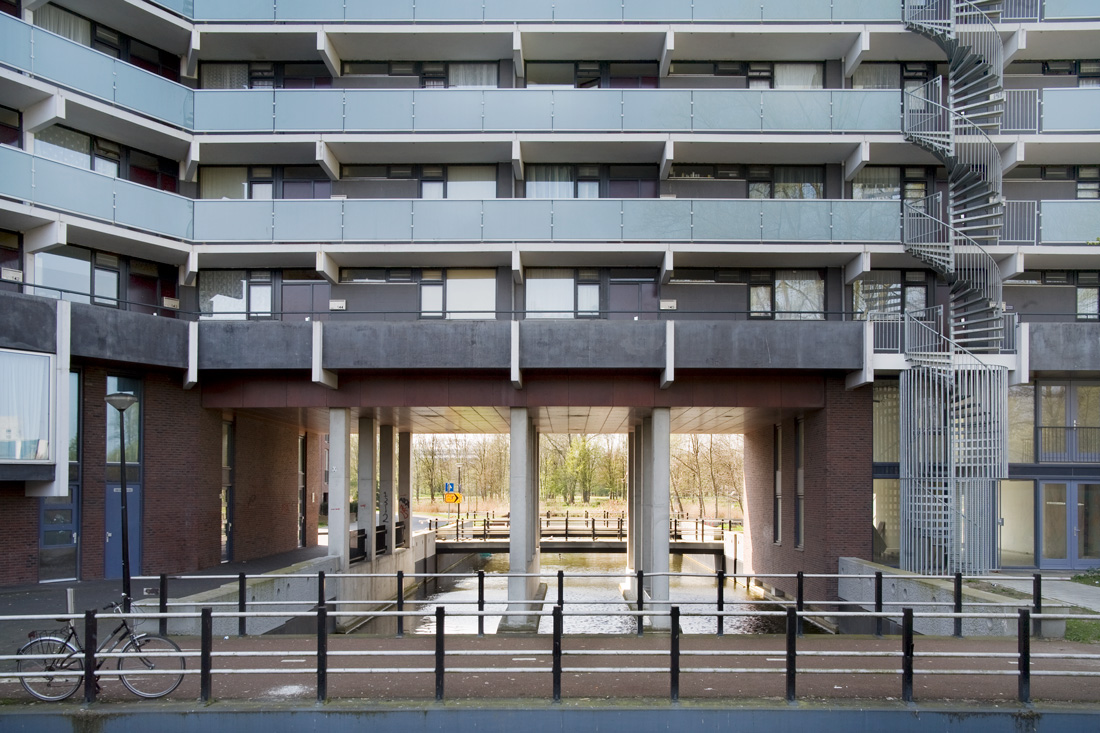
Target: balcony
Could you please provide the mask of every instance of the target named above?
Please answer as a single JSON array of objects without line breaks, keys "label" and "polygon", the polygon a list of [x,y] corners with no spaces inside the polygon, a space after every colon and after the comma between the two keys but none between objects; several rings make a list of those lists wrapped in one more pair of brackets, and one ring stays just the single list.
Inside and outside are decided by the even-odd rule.
[{"label": "balcony", "polygon": [[1038,460],[1042,463],[1100,463],[1100,427],[1056,427],[1040,426],[1036,429],[1038,440]]},{"label": "balcony", "polygon": [[1096,119],[1100,114],[1100,88],[1085,87],[1081,88],[1012,89],[1005,90],[1005,113],[1001,128],[1001,133],[1024,134],[1065,133],[1097,133]]}]

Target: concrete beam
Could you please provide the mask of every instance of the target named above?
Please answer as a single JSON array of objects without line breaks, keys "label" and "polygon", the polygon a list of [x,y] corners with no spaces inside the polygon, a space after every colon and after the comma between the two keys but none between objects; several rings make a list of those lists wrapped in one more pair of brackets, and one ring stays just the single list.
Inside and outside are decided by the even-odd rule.
[{"label": "concrete beam", "polygon": [[873,322],[868,320],[863,323],[864,328],[863,337],[864,344],[863,351],[863,368],[857,371],[849,372],[845,379],[845,386],[848,391],[874,382],[874,335]]},{"label": "concrete beam", "polygon": [[523,386],[522,375],[520,369],[520,320],[512,320],[510,334],[510,377],[512,384],[515,389],[521,389]]},{"label": "concrete beam", "polygon": [[[392,554],[396,546],[395,518],[397,494],[397,473],[395,465],[396,451],[396,430],[394,425],[379,425],[379,464],[377,498],[378,521],[383,528],[383,550],[385,554]],[[370,513],[367,517],[367,538],[372,538],[370,517],[374,516]],[[363,528],[362,517],[359,528]]]},{"label": "concrete beam", "polygon": [[24,235],[24,253],[28,255],[40,252],[46,252],[68,244],[67,224],[59,221],[54,221],[26,231]]},{"label": "concrete beam", "polygon": [[338,557],[340,571],[347,570],[350,563],[350,539],[349,535],[350,523],[349,513],[350,481],[350,439],[349,412],[348,408],[329,408],[329,475],[328,486],[329,504],[328,525],[329,529],[328,548],[328,555]]},{"label": "concrete beam", "polygon": [[412,499],[411,476],[411,463],[412,459],[411,442],[411,433],[406,431],[398,433],[398,441],[397,458],[398,462],[397,477],[397,509],[398,521],[404,523],[405,529],[400,547],[411,548],[412,527],[411,522],[411,503]]},{"label": "concrete beam", "polygon": [[513,172],[516,179],[521,181],[525,179],[525,167],[522,155],[522,147],[517,139],[512,141],[511,149]]},{"label": "concrete beam", "polygon": [[50,458],[54,465],[54,481],[28,481],[25,485],[25,495],[31,497],[62,497],[67,495],[69,490],[68,467],[68,455],[70,419],[70,387],[69,376],[71,365],[72,326],[71,313],[71,302],[59,299],[56,303],[55,354],[52,362],[53,370],[51,377],[53,388],[50,410],[52,418],[50,440]]},{"label": "concrete beam", "polygon": [[513,32],[512,44],[513,54],[513,61],[516,78],[525,78],[525,61],[523,49],[522,34],[518,29]]},{"label": "concrete beam", "polygon": [[666,285],[670,282],[671,276],[674,269],[674,255],[672,250],[666,250],[662,259],[661,272],[661,284]]},{"label": "concrete beam", "polygon": [[186,155],[180,166],[180,174],[182,179],[191,182],[197,182],[197,173],[200,162],[200,142],[194,139],[190,144]]},{"label": "concrete beam", "polygon": [[675,47],[675,35],[674,31],[670,30],[666,32],[664,46],[662,50],[660,61],[660,68],[659,75],[662,77],[668,77],[673,54]]},{"label": "concrete beam", "polygon": [[1027,30],[1021,27],[1011,34],[1003,44],[1004,50],[1003,55],[1004,65],[1006,66],[1015,59],[1015,57],[1027,48]]},{"label": "concrete beam", "polygon": [[870,33],[865,29],[862,30],[849,48],[844,58],[844,77],[851,77],[862,61],[865,54],[871,50]]},{"label": "concrete beam", "polygon": [[332,43],[327,33],[320,29],[317,33],[317,50],[333,78],[338,78],[342,76],[342,59]]},{"label": "concrete beam", "polygon": [[850,285],[863,274],[871,270],[871,256],[869,252],[862,252],[845,265],[845,284]]},{"label": "concrete beam", "polygon": [[188,323],[188,348],[187,369],[183,383],[184,389],[192,389],[198,382],[199,348],[199,321],[193,321]]},{"label": "concrete beam", "polygon": [[1019,140],[1010,144],[1008,148],[1001,153],[1003,173],[1007,173],[1025,161],[1026,145],[1024,141]]},{"label": "concrete beam", "polygon": [[845,181],[851,181],[855,176],[870,160],[870,155],[869,142],[863,140],[854,151],[846,158],[844,166],[845,172]]},{"label": "concrete beam", "polygon": [[1025,256],[1024,252],[1018,250],[1005,259],[998,262],[1002,277],[1002,279],[1007,280],[1025,271]]},{"label": "concrete beam", "polygon": [[46,4],[50,0],[23,0],[22,7],[23,11],[34,11]]},{"label": "concrete beam", "polygon": [[315,268],[318,273],[331,284],[339,284],[339,268],[332,255],[320,249],[316,254],[316,261]]},{"label": "concrete beam", "polygon": [[341,168],[341,163],[336,156],[329,145],[325,141],[321,140],[316,142],[316,149],[315,156],[318,163],[328,176],[330,180],[336,181],[340,180]]},{"label": "concrete beam", "polygon": [[665,322],[665,368],[661,370],[661,389],[668,389],[676,379],[676,321],[669,320]]},{"label": "concrete beam", "polygon": [[201,45],[201,36],[199,28],[194,28],[191,33],[191,38],[189,47],[182,64],[184,76],[195,78],[197,75],[197,68],[199,61],[199,56]]},{"label": "concrete beam", "polygon": [[1017,325],[1016,342],[1016,367],[1009,370],[1009,386],[1028,383],[1031,381],[1030,368],[1030,323],[1020,321]]},{"label": "concrete beam", "polygon": [[30,106],[23,111],[23,120],[24,132],[37,133],[66,119],[66,99],[60,93],[56,93]]},{"label": "concrete beam", "polygon": [[195,285],[199,267],[197,251],[193,250],[187,254],[186,262],[180,265],[179,285],[191,287]]},{"label": "concrete beam", "polygon": [[522,285],[524,281],[524,275],[521,252],[518,248],[514,248],[512,252],[512,274],[514,283]]},{"label": "concrete beam", "polygon": [[323,322],[315,319],[312,323],[312,382],[334,390],[338,388],[338,375],[322,368],[323,348]]},{"label": "concrete beam", "polygon": [[661,180],[666,180],[670,174],[671,166],[674,161],[674,144],[672,140],[666,141],[662,153],[662,157],[660,165],[660,176]]}]

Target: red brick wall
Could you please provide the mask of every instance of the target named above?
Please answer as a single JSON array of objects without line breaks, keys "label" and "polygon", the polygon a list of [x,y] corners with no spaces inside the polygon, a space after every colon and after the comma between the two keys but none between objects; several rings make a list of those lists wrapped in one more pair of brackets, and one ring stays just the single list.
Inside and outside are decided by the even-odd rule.
[{"label": "red brick wall", "polygon": [[98,579],[105,577],[105,518],[106,414],[107,406],[105,402],[107,370],[101,367],[89,366],[82,369],[80,430],[81,450],[81,496],[80,577],[85,580]]},{"label": "red brick wall", "polygon": [[0,553],[0,585],[35,583],[38,578],[38,547],[39,499],[26,497],[23,482],[0,483],[0,514],[3,518],[4,533]]},{"label": "red brick wall", "polygon": [[[772,500],[773,470],[773,432],[771,427],[745,434],[745,525],[751,551],[749,562],[754,573],[837,573],[839,556],[871,557],[872,488],[871,473],[871,386],[847,392],[842,377],[826,380],[826,408],[804,414],[805,444],[805,519],[803,548],[795,548],[796,476],[795,417],[782,421],[782,535],[780,543],[773,543]],[[806,599],[833,599],[837,596],[835,579],[806,579]],[[796,580],[763,578],[763,582],[793,596],[796,592]]]},{"label": "red brick wall", "polygon": [[148,374],[144,380],[144,500],[142,573],[150,574],[187,572],[220,564],[221,411],[202,409],[200,388],[184,390],[176,374]]},{"label": "red brick wall", "polygon": [[310,432],[307,436],[307,462],[306,466],[307,484],[306,545],[312,547],[318,545],[318,525],[319,511],[325,488],[323,480],[325,465],[325,444],[323,435]]},{"label": "red brick wall", "polygon": [[249,414],[238,414],[235,425],[236,450],[235,455],[233,561],[243,561],[292,550],[298,546],[298,503],[297,474],[298,428]]}]

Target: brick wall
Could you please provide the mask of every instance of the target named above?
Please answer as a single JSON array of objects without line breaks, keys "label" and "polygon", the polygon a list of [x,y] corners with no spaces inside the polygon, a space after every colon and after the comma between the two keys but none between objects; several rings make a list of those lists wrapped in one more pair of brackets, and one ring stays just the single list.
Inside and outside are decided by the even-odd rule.
[{"label": "brick wall", "polygon": [[39,499],[26,497],[23,482],[0,482],[0,514],[3,518],[4,528],[2,544],[0,548],[0,585],[12,585],[38,582],[38,543]]},{"label": "brick wall", "polygon": [[235,455],[233,561],[244,561],[298,548],[298,500],[297,477],[298,427],[247,414],[237,414],[235,426],[236,448]]},{"label": "brick wall", "polygon": [[306,467],[307,481],[306,545],[312,547],[318,545],[318,527],[319,511],[325,488],[323,480],[325,465],[325,444],[323,434],[307,433],[307,463]]},{"label": "brick wall", "polygon": [[[796,476],[795,417],[790,417],[781,422],[782,440],[782,535],[780,543],[773,543],[772,498],[773,474],[773,432],[771,426],[745,434],[745,524],[751,555],[747,560],[754,573],[837,573],[838,557],[852,556],[870,559],[872,518],[871,443],[871,386],[847,392],[842,378],[826,379],[826,408],[804,413],[805,445],[805,519],[803,548],[795,548]],[[807,599],[836,598],[836,580],[807,579],[805,587]],[[792,597],[797,592],[795,579],[761,579]]]},{"label": "brick wall", "polygon": [[80,430],[81,450],[81,498],[80,577],[85,580],[100,579],[105,576],[105,510],[106,490],[105,486],[106,452],[106,409],[112,409],[105,404],[107,370],[97,366],[87,366],[82,369]]}]

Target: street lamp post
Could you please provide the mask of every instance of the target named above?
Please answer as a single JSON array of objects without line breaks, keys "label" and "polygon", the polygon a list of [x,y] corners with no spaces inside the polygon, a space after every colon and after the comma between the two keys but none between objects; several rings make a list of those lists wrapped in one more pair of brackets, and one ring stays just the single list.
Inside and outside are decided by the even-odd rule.
[{"label": "street lamp post", "polygon": [[119,412],[120,456],[121,524],[121,541],[124,606],[124,612],[129,613],[131,609],[131,580],[129,550],[126,452],[125,439],[125,411],[137,402],[137,398],[133,395],[128,393],[114,393],[106,396],[106,402]]}]

